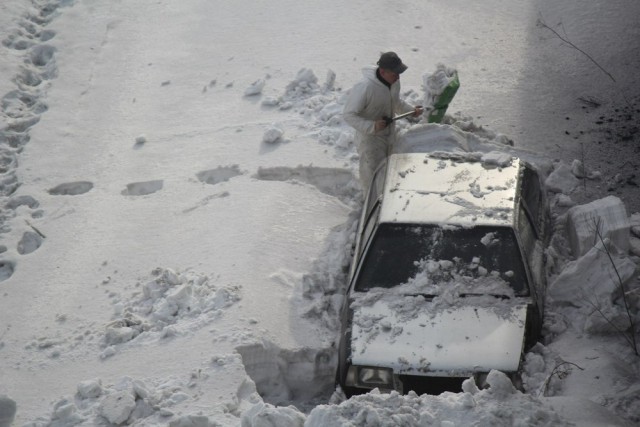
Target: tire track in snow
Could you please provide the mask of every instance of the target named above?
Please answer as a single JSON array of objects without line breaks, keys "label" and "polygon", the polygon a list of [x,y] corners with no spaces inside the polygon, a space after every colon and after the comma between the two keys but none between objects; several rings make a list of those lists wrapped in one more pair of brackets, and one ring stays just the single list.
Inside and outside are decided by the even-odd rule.
[{"label": "tire track in snow", "polygon": [[[25,206],[30,210],[32,219],[42,217],[42,211],[38,210],[39,202],[30,196],[13,196],[20,185],[16,175],[19,155],[30,140],[30,129],[38,123],[42,115],[49,109],[44,99],[51,81],[57,77],[58,70],[55,58],[55,47],[47,43],[56,36],[55,31],[46,28],[59,14],[59,8],[71,4],[72,0],[31,0],[31,8],[17,23],[17,25],[1,43],[6,48],[22,54],[23,61],[18,72],[13,78],[16,88],[3,95],[0,104],[3,122],[0,129],[0,199],[2,206],[0,213],[0,233],[6,233],[10,231],[7,221],[15,217],[17,208]],[[35,229],[24,232],[17,246],[18,255],[25,255],[39,249],[43,238]],[[0,282],[12,277],[16,265],[14,261],[0,259]],[[7,253],[7,247],[3,245],[3,253]]]}]

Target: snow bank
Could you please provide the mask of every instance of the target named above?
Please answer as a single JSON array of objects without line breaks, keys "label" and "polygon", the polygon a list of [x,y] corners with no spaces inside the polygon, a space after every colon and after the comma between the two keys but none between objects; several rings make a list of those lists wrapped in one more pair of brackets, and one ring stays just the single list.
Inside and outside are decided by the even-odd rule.
[{"label": "snow bank", "polygon": [[560,303],[588,309],[590,314],[584,327],[586,332],[616,332],[620,330],[626,330],[629,326],[629,317],[623,305],[618,301],[621,295],[621,286],[632,286],[631,279],[635,277],[637,272],[637,265],[623,254],[615,253],[615,248],[605,241],[609,246],[605,247],[601,244],[596,245],[583,256],[577,260],[569,263],[559,276],[549,285],[548,294],[556,304]]},{"label": "snow bank", "polygon": [[463,386],[464,392],[455,394],[447,392],[438,396],[426,395],[418,396],[411,391],[406,397],[394,392],[383,394],[375,390],[365,395],[356,396],[338,405],[321,405],[314,409],[308,416],[305,426],[312,427],[345,425],[412,426],[438,425],[445,426],[472,425],[503,426],[526,425],[554,426],[571,425],[542,402],[533,396],[515,390],[509,378],[499,371],[491,371],[487,377],[488,389],[479,390],[472,378],[466,381]]},{"label": "snow bank", "polygon": [[[227,386],[225,400],[207,398],[208,394],[218,386],[223,372],[242,371],[242,361],[238,354],[213,357],[209,363],[182,377],[172,376],[161,378],[138,379],[125,376],[112,383],[106,383],[99,377],[79,382],[74,396],[68,396],[55,401],[50,416],[38,418],[24,426],[29,427],[88,425],[104,425],[107,421],[111,425],[165,425],[173,427],[215,426],[222,422],[226,425],[237,425],[239,414],[251,408],[261,400],[256,392],[254,384],[249,379]],[[203,406],[199,401],[202,397],[209,401]]]}]

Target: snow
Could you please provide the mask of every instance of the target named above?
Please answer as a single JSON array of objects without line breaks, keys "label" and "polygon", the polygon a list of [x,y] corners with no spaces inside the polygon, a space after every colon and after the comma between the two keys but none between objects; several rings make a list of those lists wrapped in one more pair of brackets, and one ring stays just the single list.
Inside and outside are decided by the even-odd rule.
[{"label": "snow", "polygon": [[[638,2],[526,1],[477,3],[450,1],[408,4],[276,1],[241,6],[232,2],[189,0],[179,2],[55,0],[4,0],[0,7],[0,426],[85,425],[255,426],[270,425],[491,425],[624,425],[640,421],[639,362],[629,343],[625,320],[637,319],[639,200],[637,196],[638,89],[635,77],[638,63]],[[505,168],[514,154],[534,163],[548,178],[555,224],[547,253],[550,290],[545,316],[545,338],[525,356],[524,393],[513,389],[501,372],[490,373],[488,390],[467,382],[462,392],[430,396],[371,393],[345,400],[333,387],[340,306],[361,204],[353,132],[340,118],[345,92],[360,78],[359,70],[386,50],[395,50],[409,67],[402,77],[404,98],[416,105],[425,99],[423,80],[441,65],[458,71],[461,84],[443,125],[401,120],[398,149],[437,152],[444,159],[471,159]],[[629,248],[610,249],[623,278],[630,315],[602,245],[579,258],[572,253],[567,230],[567,210],[611,196],[619,197],[631,218]],[[584,55],[541,26],[541,21],[562,32],[615,77],[615,82]],[[586,282],[598,307],[578,297]]]},{"label": "snow", "polygon": [[567,213],[567,230],[572,252],[576,257],[583,255],[594,246],[594,236],[610,239],[615,246],[626,252],[629,248],[630,222],[623,202],[615,196],[609,196],[584,205],[572,207]]}]

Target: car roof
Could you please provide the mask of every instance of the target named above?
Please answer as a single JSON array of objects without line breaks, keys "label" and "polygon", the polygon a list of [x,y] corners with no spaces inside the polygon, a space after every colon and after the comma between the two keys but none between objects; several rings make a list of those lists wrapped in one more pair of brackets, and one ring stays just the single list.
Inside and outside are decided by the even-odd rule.
[{"label": "car roof", "polygon": [[480,161],[463,161],[451,159],[436,158],[424,153],[402,153],[389,156],[379,222],[438,224],[447,224],[465,226],[490,225],[503,226],[513,226],[518,192],[519,173],[521,161],[515,157],[508,165],[498,166],[485,164]]}]

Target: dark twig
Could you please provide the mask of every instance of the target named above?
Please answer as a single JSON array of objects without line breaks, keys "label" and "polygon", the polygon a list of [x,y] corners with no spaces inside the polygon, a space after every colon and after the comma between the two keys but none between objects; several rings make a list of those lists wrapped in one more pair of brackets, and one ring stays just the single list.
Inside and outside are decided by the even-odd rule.
[{"label": "dark twig", "polygon": [[570,365],[574,366],[579,369],[584,371],[585,369],[576,364],[571,362],[563,361],[555,366],[550,374],[544,382],[544,386],[542,390],[543,396],[547,396],[548,387],[552,377],[556,374],[561,380],[568,375],[569,371],[559,371],[559,368],[565,365]]},{"label": "dark twig", "polygon": [[547,29],[557,36],[560,40],[567,44],[571,47],[577,50],[588,58],[592,62],[602,71],[615,83],[616,81],[614,77],[606,70],[594,59],[590,55],[570,41],[567,36],[563,36],[556,31],[547,24],[543,19],[541,15],[539,16],[538,22],[542,27]]},{"label": "dark twig", "polygon": [[34,226],[27,220],[25,220],[26,224],[30,227],[39,235],[43,238],[46,238],[46,236],[39,230]]},{"label": "dark twig", "polygon": [[589,98],[583,97],[579,97],[578,100],[582,102],[588,106],[595,108],[600,107],[602,103],[598,100],[592,97],[587,97]]}]

